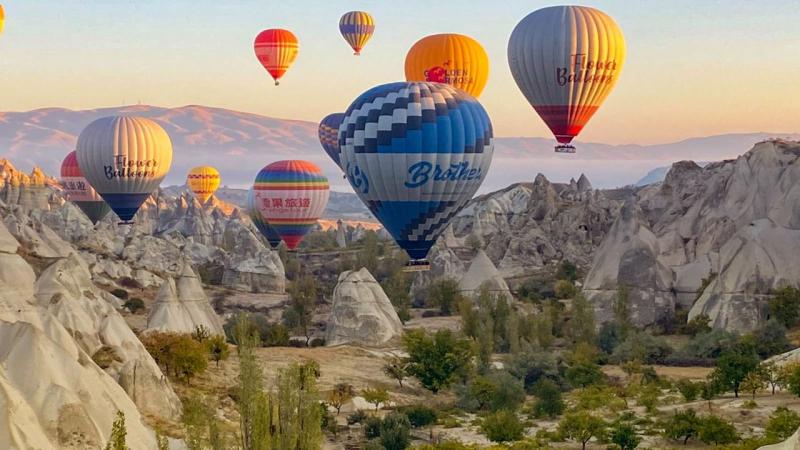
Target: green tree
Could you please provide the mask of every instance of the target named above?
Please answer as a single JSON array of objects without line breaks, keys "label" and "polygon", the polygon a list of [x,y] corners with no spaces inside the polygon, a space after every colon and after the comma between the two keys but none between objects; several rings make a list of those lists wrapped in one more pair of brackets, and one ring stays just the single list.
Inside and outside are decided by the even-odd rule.
[{"label": "green tree", "polygon": [[419,428],[435,423],[437,419],[437,411],[425,405],[413,405],[404,409],[403,412],[407,417],[412,427]]},{"label": "green tree", "polygon": [[518,440],[522,438],[524,427],[515,413],[508,410],[503,409],[486,415],[481,422],[480,428],[482,433],[490,440],[494,442],[506,442]]},{"label": "green tree", "polygon": [[404,323],[411,319],[410,312],[411,303],[410,290],[410,279],[407,273],[400,270],[396,270],[380,283],[385,293],[390,300],[396,311],[400,320]]},{"label": "green tree", "polygon": [[533,385],[532,391],[536,397],[533,407],[533,413],[535,417],[540,418],[542,417],[555,418],[563,412],[565,406],[562,397],[561,391],[558,385],[549,379],[542,378]]},{"label": "green tree", "polygon": [[676,411],[669,420],[665,423],[664,434],[669,438],[682,441],[685,446],[690,439],[697,436],[700,425],[700,419],[692,409],[688,409],[681,411]]},{"label": "green tree", "polygon": [[320,398],[316,383],[319,373],[319,366],[314,362],[307,362],[302,364],[296,363],[279,370],[274,392],[270,396],[270,408],[273,419],[269,428],[274,449],[295,449],[300,450],[321,448],[323,436],[321,428],[322,422],[322,412],[319,406]]},{"label": "green tree", "polygon": [[428,304],[439,308],[442,315],[448,316],[451,315],[455,308],[460,302],[462,297],[460,291],[457,281],[449,278],[445,278],[433,282],[428,289]]},{"label": "green tree", "polygon": [[716,361],[716,367],[711,376],[712,380],[719,386],[725,389],[732,390],[737,398],[740,390],[741,383],[749,373],[756,370],[760,361],[757,353],[756,353],[754,344],[748,340],[743,339],[731,348],[724,351]]},{"label": "green tree", "polygon": [[771,394],[775,395],[776,388],[781,385],[781,371],[779,366],[773,362],[764,362],[759,366],[758,371],[762,374],[764,379],[769,385],[771,389]]},{"label": "green tree", "polygon": [[284,311],[283,318],[285,325],[295,331],[303,335],[306,339],[306,345],[308,345],[311,335],[314,314],[316,310],[317,300],[317,284],[315,278],[310,275],[302,275],[291,283],[288,292],[290,300],[289,307]]},{"label": "green tree", "polygon": [[681,379],[676,383],[676,387],[683,397],[686,402],[691,402],[697,399],[697,398],[700,393],[702,388],[701,384],[684,379]]},{"label": "green tree", "polygon": [[411,425],[406,415],[396,412],[392,412],[383,419],[380,426],[380,443],[385,450],[405,450],[409,445],[411,440],[410,431]]},{"label": "green tree", "polygon": [[772,292],[772,296],[769,301],[769,305],[770,317],[776,319],[788,329],[796,325],[800,319],[800,289],[792,287],[783,287]]},{"label": "green tree", "polygon": [[328,399],[328,403],[336,409],[338,415],[342,406],[348,401],[352,399],[355,394],[355,390],[351,384],[345,383],[337,383],[329,394]]},{"label": "green tree", "polygon": [[751,393],[753,401],[758,391],[762,390],[766,387],[767,383],[763,375],[760,371],[756,369],[748,373],[744,378],[741,383],[740,388],[743,392]]},{"label": "green tree", "polygon": [[408,373],[418,379],[423,387],[435,393],[444,388],[448,387],[457,379],[467,374],[471,368],[473,355],[470,343],[467,339],[460,339],[448,330],[440,330],[431,335],[427,334],[424,330],[410,330],[403,337],[404,350],[408,353]]},{"label": "green tree", "polygon": [[765,359],[784,352],[792,347],[787,336],[787,329],[778,321],[773,319],[768,321],[753,332],[753,340],[756,346],[756,351],[761,359]]},{"label": "green tree", "polygon": [[578,280],[578,269],[575,264],[568,260],[563,260],[559,266],[556,276],[557,279],[562,279],[567,280],[573,283]]},{"label": "green tree", "polygon": [[362,395],[367,402],[375,405],[375,411],[379,411],[378,410],[381,404],[386,404],[389,400],[389,395],[387,390],[383,387],[378,387],[374,388],[370,388],[362,390]]},{"label": "green tree", "polygon": [[515,410],[525,401],[525,392],[522,382],[507,372],[503,371],[498,371],[486,375],[473,377],[467,384],[463,401],[466,405],[473,405],[475,406],[467,409],[488,410],[495,411],[501,409]]},{"label": "green tree", "polygon": [[712,409],[712,401],[718,394],[720,389],[717,383],[712,379],[701,384],[701,388],[700,393],[701,398],[707,402],[708,408],[710,412]]},{"label": "green tree", "polygon": [[235,390],[239,415],[239,425],[243,449],[270,448],[269,429],[271,418],[263,415],[271,415],[268,406],[268,399],[264,391],[261,368],[255,357],[254,348],[258,346],[260,339],[247,314],[241,313],[236,316],[234,332],[240,369]]},{"label": "green tree", "polygon": [[578,412],[567,413],[558,425],[558,432],[563,438],[572,440],[581,443],[581,448],[585,450],[587,443],[593,438],[601,439],[605,437],[607,425],[603,419],[586,411],[576,411]]},{"label": "green tree", "polygon": [[592,306],[582,293],[577,293],[572,302],[572,307],[567,331],[570,338],[573,343],[585,343],[593,345],[596,341],[596,331],[594,310]]},{"label": "green tree", "polygon": [[794,364],[789,366],[786,375],[784,375],[786,385],[789,391],[797,396],[800,396],[800,364]]},{"label": "green tree", "polygon": [[573,387],[585,387],[599,383],[606,378],[600,367],[596,362],[596,352],[595,348],[588,344],[582,343],[577,345],[572,353],[570,365],[565,372],[565,377]]},{"label": "green tree", "polygon": [[219,366],[219,362],[228,358],[230,354],[230,350],[223,335],[213,335],[205,341],[205,345],[212,360],[214,360],[217,367]]},{"label": "green tree", "polygon": [[171,349],[173,354],[172,367],[173,371],[177,377],[182,378],[188,385],[192,377],[205,371],[208,365],[208,353],[203,344],[193,339],[180,339],[174,343]]},{"label": "green tree", "polygon": [[215,416],[205,400],[196,396],[191,396],[183,401],[182,416],[181,418],[186,431],[186,435],[184,439],[189,450],[203,450],[209,447],[215,449],[220,448],[219,436],[215,436],[216,429],[217,425]]},{"label": "green tree", "polygon": [[700,419],[698,430],[698,438],[706,444],[721,445],[729,444],[737,441],[739,438],[735,428],[730,422],[716,416],[710,415]]},{"label": "green tree", "polygon": [[126,439],[127,433],[125,421],[125,414],[121,411],[117,411],[115,419],[112,425],[111,433],[108,441],[105,447],[105,450],[130,450],[126,443]]},{"label": "green tree", "polygon": [[383,367],[383,371],[386,376],[397,381],[401,390],[403,387],[403,381],[408,375],[408,362],[406,358],[397,356],[393,356],[386,361]]},{"label": "green tree", "polygon": [[639,443],[641,442],[641,438],[637,434],[633,425],[623,422],[618,422],[612,426],[610,438],[611,442],[617,445],[620,450],[633,450],[638,447]]},{"label": "green tree", "polygon": [[771,414],[765,429],[766,435],[770,440],[781,441],[790,437],[800,426],[800,416],[795,412],[784,407],[779,407]]},{"label": "green tree", "polygon": [[627,336],[628,331],[631,327],[631,315],[630,306],[629,289],[626,284],[623,283],[618,285],[617,294],[613,306],[614,320],[619,326],[621,339],[624,340]]}]

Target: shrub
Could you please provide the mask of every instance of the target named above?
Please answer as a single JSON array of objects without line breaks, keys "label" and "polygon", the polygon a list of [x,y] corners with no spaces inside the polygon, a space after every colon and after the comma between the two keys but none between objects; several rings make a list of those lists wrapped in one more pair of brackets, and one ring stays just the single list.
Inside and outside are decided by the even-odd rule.
[{"label": "shrub", "polygon": [[363,426],[364,434],[367,439],[380,438],[382,420],[379,417],[369,416],[362,422]]},{"label": "shrub", "polygon": [[433,282],[428,288],[428,306],[434,306],[439,308],[442,315],[449,316],[460,302],[462,298],[457,280],[446,278]]},{"label": "shrub", "polygon": [[792,347],[786,335],[787,331],[785,326],[781,324],[778,320],[773,319],[768,321],[753,332],[753,336],[756,347],[756,351],[761,359],[765,359],[784,352]]},{"label": "shrub", "polygon": [[135,297],[129,299],[124,302],[123,307],[124,307],[134,314],[141,310],[145,307],[144,301],[141,298]]},{"label": "shrub", "polygon": [[523,425],[518,418],[515,413],[507,410],[500,410],[484,417],[480,425],[481,431],[488,439],[494,442],[505,442],[518,440],[522,438],[524,429]]},{"label": "shrub", "polygon": [[709,332],[698,334],[681,349],[676,356],[687,358],[703,358],[714,359],[719,357],[725,349],[732,347],[738,340],[738,336],[722,329],[714,329]]},{"label": "shrub", "polygon": [[561,299],[566,299],[573,298],[577,291],[573,283],[567,280],[561,279],[557,280],[554,286],[554,291],[556,298]]},{"label": "shrub", "polygon": [[668,343],[662,338],[654,336],[646,332],[638,331],[630,331],[625,340],[616,347],[611,356],[610,361],[616,363],[620,363],[633,360],[638,360],[644,363],[651,364],[659,362],[669,355],[673,351]]},{"label": "shrub", "polygon": [[598,347],[609,355],[612,354],[621,341],[621,327],[615,322],[606,322],[601,327],[598,334]]},{"label": "shrub", "polygon": [[567,280],[573,283],[578,280],[578,270],[575,264],[568,260],[563,260],[559,266],[556,276],[559,279]]},{"label": "shrub", "polygon": [[800,415],[797,413],[784,407],[779,407],[771,414],[765,429],[766,435],[770,440],[780,441],[784,440],[791,436],[800,426]]},{"label": "shrub", "polygon": [[207,339],[206,339],[204,343],[212,360],[219,366],[219,362],[228,358],[230,354],[230,350],[224,337],[220,335],[214,335]]},{"label": "shrub", "polygon": [[561,414],[564,409],[564,403],[561,395],[561,391],[558,385],[552,381],[546,378],[542,378],[534,384],[532,390],[536,398],[533,408],[533,415],[538,418],[544,417],[553,418]]},{"label": "shrub", "polygon": [[308,346],[312,348],[325,346],[325,340],[326,339],[317,337],[312,339],[311,340],[308,345]]},{"label": "shrub", "polygon": [[693,338],[699,334],[711,332],[710,319],[706,314],[701,314],[694,317],[690,320],[682,327],[682,331],[686,334],[691,335]]},{"label": "shrub", "polygon": [[157,363],[169,374],[177,378],[181,378],[188,383],[193,376],[204,371],[207,367],[208,361],[208,353],[206,348],[200,343],[187,334],[156,332],[150,332],[141,337],[142,343]]},{"label": "shrub", "polygon": [[509,372],[517,378],[522,380],[527,393],[533,393],[533,387],[540,379],[545,378],[551,380],[561,388],[565,387],[567,383],[563,378],[559,370],[559,364],[552,352],[526,351],[511,356],[507,363]]},{"label": "shrub", "polygon": [[413,428],[420,428],[435,423],[437,419],[437,414],[435,410],[424,405],[412,405],[403,410]]},{"label": "shrub", "polygon": [[129,294],[127,290],[119,288],[116,288],[111,291],[111,294],[118,298],[122,300],[124,300],[128,299]]},{"label": "shrub", "polygon": [[677,382],[676,386],[678,390],[681,394],[686,402],[691,402],[696,400],[701,391],[702,387],[700,383],[696,383],[689,380],[682,379]]},{"label": "shrub", "polygon": [[495,372],[485,376],[477,376],[469,381],[462,397],[462,403],[468,409],[487,410],[496,411],[500,409],[516,410],[520,404],[524,403],[525,393],[522,383],[507,372],[502,371],[500,372]]},{"label": "shrub", "polygon": [[620,422],[614,425],[611,430],[611,442],[617,445],[620,450],[632,450],[636,448],[642,440],[637,434],[635,428],[631,424]]},{"label": "shrub", "polygon": [[605,378],[605,374],[601,370],[600,366],[593,362],[577,362],[566,369],[565,376],[567,380],[574,387],[585,387],[602,382]]},{"label": "shrub", "polygon": [[136,280],[130,277],[125,276],[117,280],[117,282],[120,286],[132,289],[143,289],[142,285]]},{"label": "shrub", "polygon": [[448,330],[440,330],[430,336],[423,330],[410,330],[403,337],[404,350],[408,353],[408,373],[418,379],[423,387],[435,393],[449,386],[459,377],[463,377],[471,369],[472,359],[472,348],[469,341],[458,337]]},{"label": "shrub", "polygon": [[698,436],[700,440],[707,444],[720,445],[730,444],[737,441],[739,438],[735,428],[730,422],[716,416],[710,415],[702,418],[699,423]]},{"label": "shrub", "polygon": [[775,319],[787,328],[791,328],[800,321],[800,289],[792,287],[786,287],[773,291],[772,296],[769,301],[769,307],[770,317]]},{"label": "shrub", "polygon": [[108,368],[115,362],[121,362],[122,360],[116,352],[113,347],[105,345],[99,349],[92,355],[92,359],[100,368],[104,370]]},{"label": "shrub", "polygon": [[346,419],[348,425],[351,425],[363,423],[368,417],[367,413],[364,411],[359,409],[348,415]]},{"label": "shrub", "polygon": [[697,436],[700,424],[700,419],[692,409],[688,409],[684,411],[676,411],[666,423],[664,430],[664,434],[669,438],[682,441],[685,446],[692,437]]},{"label": "shrub", "polygon": [[409,446],[411,438],[410,435],[410,424],[408,418],[404,414],[393,412],[386,416],[382,421],[380,427],[380,444],[387,450],[404,450]]}]

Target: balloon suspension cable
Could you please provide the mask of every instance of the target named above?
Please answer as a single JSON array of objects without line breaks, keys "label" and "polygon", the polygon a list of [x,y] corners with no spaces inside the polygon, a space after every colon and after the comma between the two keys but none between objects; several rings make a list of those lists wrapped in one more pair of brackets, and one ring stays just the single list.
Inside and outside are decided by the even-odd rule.
[{"label": "balloon suspension cable", "polygon": [[430,262],[426,259],[421,259],[417,260],[409,260],[405,267],[403,268],[403,272],[417,272],[426,271],[430,270]]},{"label": "balloon suspension cable", "polygon": [[555,152],[557,153],[561,153],[572,154],[576,153],[576,149],[573,145],[565,144],[562,144],[555,146]]}]

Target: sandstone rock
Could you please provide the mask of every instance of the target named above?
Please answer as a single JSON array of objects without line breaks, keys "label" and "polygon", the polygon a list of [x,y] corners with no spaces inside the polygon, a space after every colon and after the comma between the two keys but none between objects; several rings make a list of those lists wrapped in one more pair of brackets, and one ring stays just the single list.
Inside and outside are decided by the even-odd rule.
[{"label": "sandstone rock", "polygon": [[203,289],[200,279],[194,272],[190,264],[185,262],[181,275],[176,280],[168,278],[162,286],[148,318],[146,332],[157,331],[188,333],[192,333],[199,327],[203,327],[212,334],[223,335],[222,321],[213,309]]},{"label": "sandstone rock", "polygon": [[462,293],[468,296],[477,297],[482,289],[486,288],[494,295],[504,295],[508,300],[512,298],[508,285],[492,262],[483,250],[479,250],[470,263],[469,267],[459,282],[459,287]]},{"label": "sandstone rock", "polygon": [[390,301],[379,284],[365,267],[356,271],[347,271],[340,274],[337,286],[334,290],[331,312],[326,331],[326,345],[352,344],[374,346],[381,345],[402,334],[402,325]]},{"label": "sandstone rock", "polygon": [[283,263],[276,252],[265,250],[252,257],[240,260],[232,259],[225,268],[222,280],[222,285],[235,289],[256,293],[285,293],[285,279]]},{"label": "sandstone rock", "polygon": [[779,443],[759,447],[757,450],[800,450],[800,428],[795,433],[784,441]]}]

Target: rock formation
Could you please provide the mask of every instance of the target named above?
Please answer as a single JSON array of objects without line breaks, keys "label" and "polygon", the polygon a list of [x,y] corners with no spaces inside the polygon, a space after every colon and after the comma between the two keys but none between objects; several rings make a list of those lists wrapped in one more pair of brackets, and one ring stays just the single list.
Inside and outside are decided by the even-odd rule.
[{"label": "rock formation", "polygon": [[479,250],[470,263],[469,267],[466,272],[461,278],[459,282],[459,290],[465,295],[475,297],[479,294],[481,289],[486,288],[494,295],[502,295],[509,299],[513,298],[506,282],[492,262],[483,250]]},{"label": "rock formation", "polygon": [[212,334],[223,334],[222,321],[213,309],[205,293],[201,282],[189,263],[185,261],[182,273],[177,279],[169,278],[162,284],[154,305],[149,315],[145,332],[156,331],[187,333],[192,333],[199,327],[203,327]]},{"label": "rock formation", "polygon": [[326,331],[326,345],[352,344],[372,346],[380,345],[402,334],[402,324],[390,301],[379,284],[365,267],[363,269],[343,272],[339,277],[338,283],[334,290],[331,312]]}]

